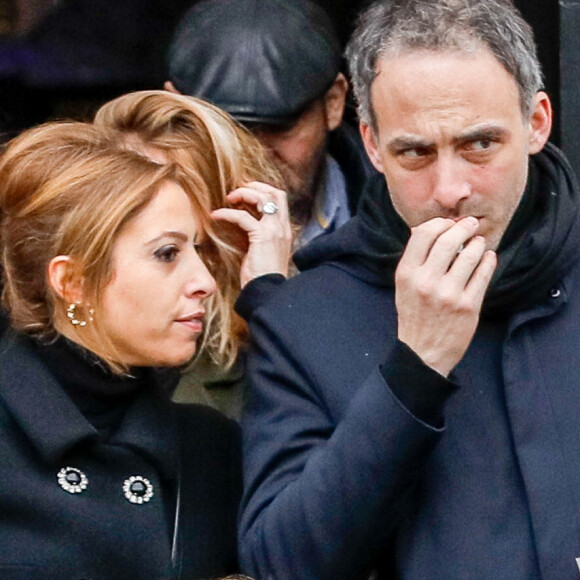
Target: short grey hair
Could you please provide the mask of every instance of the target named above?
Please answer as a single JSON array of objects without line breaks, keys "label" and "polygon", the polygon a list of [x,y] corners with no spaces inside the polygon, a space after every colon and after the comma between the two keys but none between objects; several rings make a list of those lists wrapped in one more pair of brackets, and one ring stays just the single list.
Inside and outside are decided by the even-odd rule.
[{"label": "short grey hair", "polygon": [[359,119],[377,132],[376,119],[371,100],[371,86],[377,75],[377,63],[384,56],[396,56],[417,50],[473,52],[486,46],[518,84],[521,110],[525,118],[530,114],[534,96],[543,86],[542,74],[532,30],[510,0],[377,0],[361,14],[357,27],[347,47],[346,52],[355,97],[358,103]]}]

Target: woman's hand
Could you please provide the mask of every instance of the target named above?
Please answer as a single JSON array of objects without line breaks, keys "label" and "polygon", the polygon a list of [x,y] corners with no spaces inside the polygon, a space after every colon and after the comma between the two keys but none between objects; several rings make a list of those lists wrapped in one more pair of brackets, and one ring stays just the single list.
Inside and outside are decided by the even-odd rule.
[{"label": "woman's hand", "polygon": [[228,201],[234,206],[248,206],[256,209],[256,217],[244,209],[230,208],[222,208],[212,211],[212,218],[226,221],[237,225],[248,234],[249,247],[247,253],[242,262],[240,276],[242,288],[254,278],[267,274],[279,273],[287,277],[292,245],[292,232],[289,219],[287,197],[285,192],[272,186],[260,182],[254,181],[236,189],[227,195]]}]

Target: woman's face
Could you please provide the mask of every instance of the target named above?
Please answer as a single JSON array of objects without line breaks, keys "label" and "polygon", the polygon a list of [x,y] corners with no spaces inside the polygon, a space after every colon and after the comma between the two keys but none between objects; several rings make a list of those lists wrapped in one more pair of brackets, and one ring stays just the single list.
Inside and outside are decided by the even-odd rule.
[{"label": "woman's face", "polygon": [[166,182],[141,213],[129,222],[119,235],[113,248],[113,277],[105,288],[103,298],[95,314],[120,354],[120,363],[136,366],[173,366],[187,363],[195,353],[197,340],[203,330],[204,300],[216,290],[216,283],[197,253],[200,232],[191,202],[181,187],[173,182]]}]

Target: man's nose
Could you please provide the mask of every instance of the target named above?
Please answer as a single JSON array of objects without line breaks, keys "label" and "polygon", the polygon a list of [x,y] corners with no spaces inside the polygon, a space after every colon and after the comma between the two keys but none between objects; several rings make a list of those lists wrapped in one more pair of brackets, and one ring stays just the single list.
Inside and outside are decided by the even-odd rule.
[{"label": "man's nose", "polygon": [[199,255],[195,254],[190,270],[188,279],[186,283],[186,294],[190,297],[196,296],[200,298],[205,298],[216,292],[217,286],[216,281]]},{"label": "man's nose", "polygon": [[471,186],[467,178],[465,164],[464,160],[455,158],[450,156],[448,157],[443,156],[437,159],[434,169],[433,199],[443,208],[451,210],[457,208],[459,203],[471,195]]}]

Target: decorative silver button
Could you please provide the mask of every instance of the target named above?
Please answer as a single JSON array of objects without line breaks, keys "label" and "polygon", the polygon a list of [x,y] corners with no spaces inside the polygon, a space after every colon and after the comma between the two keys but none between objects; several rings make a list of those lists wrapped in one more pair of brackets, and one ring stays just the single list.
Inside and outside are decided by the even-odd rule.
[{"label": "decorative silver button", "polygon": [[149,502],[154,495],[153,486],[149,480],[143,476],[135,475],[126,479],[123,484],[123,490],[125,498],[130,502],[136,504],[141,504]]},{"label": "decorative silver button", "polygon": [[553,298],[558,298],[561,294],[561,290],[557,288],[553,288],[550,292],[550,296]]},{"label": "decorative silver button", "polygon": [[58,482],[62,489],[69,493],[74,494],[83,492],[88,487],[88,478],[80,469],[68,466],[60,470],[57,475]]}]

